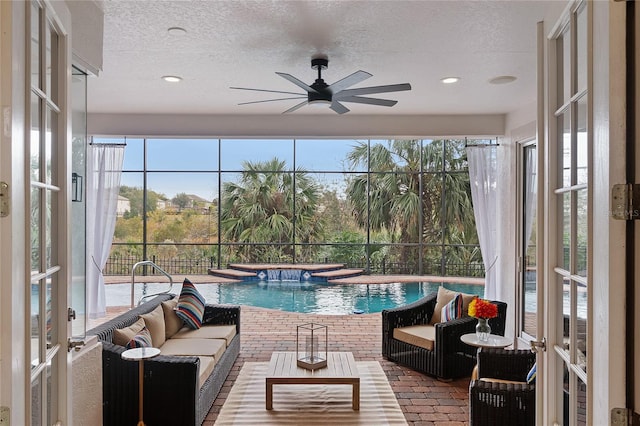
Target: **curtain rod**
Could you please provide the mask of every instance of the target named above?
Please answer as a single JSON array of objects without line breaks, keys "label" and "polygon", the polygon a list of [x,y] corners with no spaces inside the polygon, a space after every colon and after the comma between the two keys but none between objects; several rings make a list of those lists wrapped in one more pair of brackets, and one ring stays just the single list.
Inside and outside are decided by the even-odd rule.
[{"label": "curtain rod", "polygon": [[496,142],[494,143],[493,144],[491,139],[489,140],[489,144],[469,144],[467,143],[467,139],[465,136],[465,148],[470,147],[476,147],[480,148],[491,147],[496,147],[501,145],[497,142],[498,140],[497,136],[495,139]]},{"label": "curtain rod", "polygon": [[89,145],[104,146],[125,146],[127,145],[126,141],[126,137],[125,136],[123,142],[103,142],[105,143],[99,142],[94,142],[94,138],[92,136]]}]

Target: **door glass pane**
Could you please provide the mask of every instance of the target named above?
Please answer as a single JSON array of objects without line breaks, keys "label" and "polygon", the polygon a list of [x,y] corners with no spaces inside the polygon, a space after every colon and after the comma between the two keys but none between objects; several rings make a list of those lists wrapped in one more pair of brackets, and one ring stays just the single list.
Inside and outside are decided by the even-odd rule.
[{"label": "door glass pane", "polygon": [[31,202],[30,223],[31,263],[31,269],[32,273],[41,271],[40,258],[41,254],[40,235],[40,198],[42,190],[37,187],[31,187]]},{"label": "door glass pane", "polygon": [[576,42],[577,46],[576,52],[577,60],[577,90],[585,90],[587,83],[587,16],[586,9],[583,5],[577,13],[577,18],[576,22],[577,28],[577,38]]},{"label": "door glass pane", "polygon": [[570,345],[571,312],[570,310],[571,306],[570,285],[569,280],[562,277],[560,277],[561,286],[555,292],[559,295],[558,300],[563,300],[561,315],[561,320],[557,323],[562,325],[562,334],[563,338],[562,345],[562,349],[568,352]]},{"label": "door glass pane", "polygon": [[576,152],[577,162],[576,166],[577,178],[577,184],[586,184],[588,177],[587,158],[588,151],[587,128],[586,129],[587,121],[587,97],[581,97],[577,104],[577,139]]},{"label": "door glass pane", "polygon": [[30,135],[30,149],[31,171],[31,180],[36,181],[41,181],[40,172],[40,130],[41,126],[40,115],[40,97],[33,92],[31,94],[31,109],[30,114],[31,118]]},{"label": "door glass pane", "polygon": [[72,276],[71,294],[72,302],[72,307],[76,312],[76,317],[72,322],[72,336],[84,336],[86,328],[85,324],[86,250],[86,198],[85,194],[86,164],[86,145],[87,141],[86,118],[86,75],[73,67],[71,90],[72,94],[72,173],[76,173],[76,183],[72,185],[72,195],[74,199],[71,204],[71,224]]},{"label": "door glass pane", "polygon": [[45,317],[46,321],[45,324],[47,348],[51,348],[51,344],[55,342],[57,335],[55,304],[53,302],[53,297],[51,277],[46,280],[45,303]]},{"label": "door glass pane", "polygon": [[561,261],[560,265],[567,271],[571,270],[570,262],[571,250],[571,193],[567,192],[562,195],[562,244]]},{"label": "door glass pane", "polygon": [[535,145],[531,145],[524,148],[523,159],[524,180],[523,195],[523,217],[524,264],[522,281],[523,283],[523,316],[522,321],[523,327],[523,331],[531,336],[536,337],[537,287],[537,261],[536,257],[537,241],[536,229],[537,219],[536,199],[537,195],[537,150]]},{"label": "door glass pane", "polygon": [[30,331],[31,339],[30,343],[31,363],[31,368],[37,367],[40,362],[40,344],[41,318],[39,297],[40,291],[39,292],[39,282],[31,282],[31,326]]},{"label": "door glass pane", "polygon": [[561,167],[562,173],[561,177],[562,181],[560,183],[562,187],[566,187],[571,186],[572,182],[571,178],[572,156],[571,130],[570,125],[570,113],[567,111],[558,117],[558,123],[559,139],[561,151]]},{"label": "door glass pane", "polygon": [[576,303],[577,307],[576,330],[577,335],[576,336],[576,362],[579,367],[585,371],[586,371],[587,357],[587,318],[588,314],[587,305],[587,287],[577,282],[576,287]]},{"label": "door glass pane", "polygon": [[47,269],[53,266],[52,260],[53,252],[52,248],[53,244],[53,238],[52,215],[52,195],[51,191],[46,191],[45,194],[46,202],[44,207],[46,210],[46,216],[44,225],[45,241],[45,257],[46,255],[45,263]]},{"label": "door glass pane", "polygon": [[586,188],[581,190],[577,191],[576,222],[577,241],[576,252],[576,267],[575,274],[585,277],[587,276],[587,240],[588,234],[587,211],[588,207],[587,202],[587,192]]},{"label": "door glass pane", "polygon": [[31,68],[30,72],[31,76],[31,86],[39,88],[40,86],[40,53],[39,49],[40,45],[40,29],[39,24],[40,12],[40,8],[36,2],[33,2],[31,9],[31,50],[30,54],[31,60]]},{"label": "door glass pane", "polygon": [[42,418],[43,408],[43,379],[42,377],[44,373],[40,373],[36,378],[32,380],[31,387],[31,421],[30,426],[41,426],[45,424]]},{"label": "door glass pane", "polygon": [[56,184],[53,179],[53,166],[52,168],[53,157],[52,145],[57,139],[57,124],[58,114],[47,106],[46,115],[46,123],[45,146],[45,156],[44,160],[45,174],[45,183],[50,184]]},{"label": "door glass pane", "polygon": [[562,35],[561,40],[561,63],[562,68],[561,72],[562,86],[562,101],[559,103],[562,105],[568,102],[572,94],[571,89],[571,34],[568,26]]},{"label": "door glass pane", "polygon": [[54,424],[58,417],[58,408],[54,397],[55,395],[53,391],[57,389],[60,376],[58,372],[58,352],[48,361],[46,370],[47,378],[47,385],[46,390],[47,398],[46,417],[48,420],[48,424]]}]

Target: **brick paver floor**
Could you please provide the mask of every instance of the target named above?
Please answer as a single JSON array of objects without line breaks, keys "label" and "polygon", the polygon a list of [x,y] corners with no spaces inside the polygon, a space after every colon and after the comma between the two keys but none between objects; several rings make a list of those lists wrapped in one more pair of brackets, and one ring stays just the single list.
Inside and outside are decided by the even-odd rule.
[{"label": "brick paver floor", "polygon": [[381,314],[349,315],[317,315],[286,312],[243,306],[241,312],[241,350],[231,372],[205,420],[204,426],[212,426],[244,362],[269,361],[272,351],[295,351],[295,334],[297,325],[310,322],[317,322],[329,326],[329,350],[353,352],[356,361],[379,361],[389,381],[409,425],[459,426],[468,424],[468,394],[469,378],[460,379],[449,382],[443,382],[386,360],[381,355]]}]

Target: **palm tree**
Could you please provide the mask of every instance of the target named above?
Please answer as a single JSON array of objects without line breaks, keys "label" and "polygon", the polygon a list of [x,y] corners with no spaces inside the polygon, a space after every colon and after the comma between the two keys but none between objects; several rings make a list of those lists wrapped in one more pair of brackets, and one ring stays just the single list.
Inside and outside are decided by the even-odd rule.
[{"label": "palm tree", "polygon": [[[452,243],[451,236],[469,234],[475,236],[475,229],[464,145],[464,141],[434,141],[426,145],[420,140],[391,140],[384,143],[376,143],[370,147],[366,142],[356,145],[348,155],[348,163],[353,168],[366,167],[372,173],[355,176],[349,183],[347,193],[355,217],[361,227],[373,231],[387,231],[391,242],[404,243]],[[400,262],[417,262],[417,251],[409,246],[403,246],[400,253]]]},{"label": "palm tree", "polygon": [[[294,174],[287,170],[285,162],[274,158],[264,162],[243,162],[243,171],[238,182],[224,182],[222,194],[221,227],[224,241],[247,243],[237,251],[243,261],[265,261],[267,257],[276,257],[280,260],[294,260],[293,242],[299,243],[312,242],[321,236],[324,225],[323,221],[317,210],[319,187],[302,169],[296,171],[294,181]],[[253,246],[254,243],[274,243],[271,245]]]}]

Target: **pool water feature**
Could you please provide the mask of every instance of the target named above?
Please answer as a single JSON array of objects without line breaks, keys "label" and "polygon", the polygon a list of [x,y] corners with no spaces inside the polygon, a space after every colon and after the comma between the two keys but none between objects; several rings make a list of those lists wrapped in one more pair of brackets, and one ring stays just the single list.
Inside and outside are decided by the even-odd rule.
[{"label": "pool water feature", "polygon": [[[340,315],[359,313],[375,313],[411,303],[438,290],[440,282],[420,282],[377,284],[334,284],[319,282],[271,280],[268,281],[251,281],[219,284],[213,283],[195,284],[208,303],[214,303],[246,305],[291,312]],[[130,302],[131,283],[125,284],[111,284],[106,286],[106,300],[108,306],[127,306]],[[444,282],[443,284],[447,289],[483,296],[485,286]],[[152,283],[147,285],[147,295],[168,289],[168,283]],[[139,300],[143,290],[143,284],[138,283],[135,289],[135,300]],[[182,286],[174,284],[172,292],[178,294]]]}]

